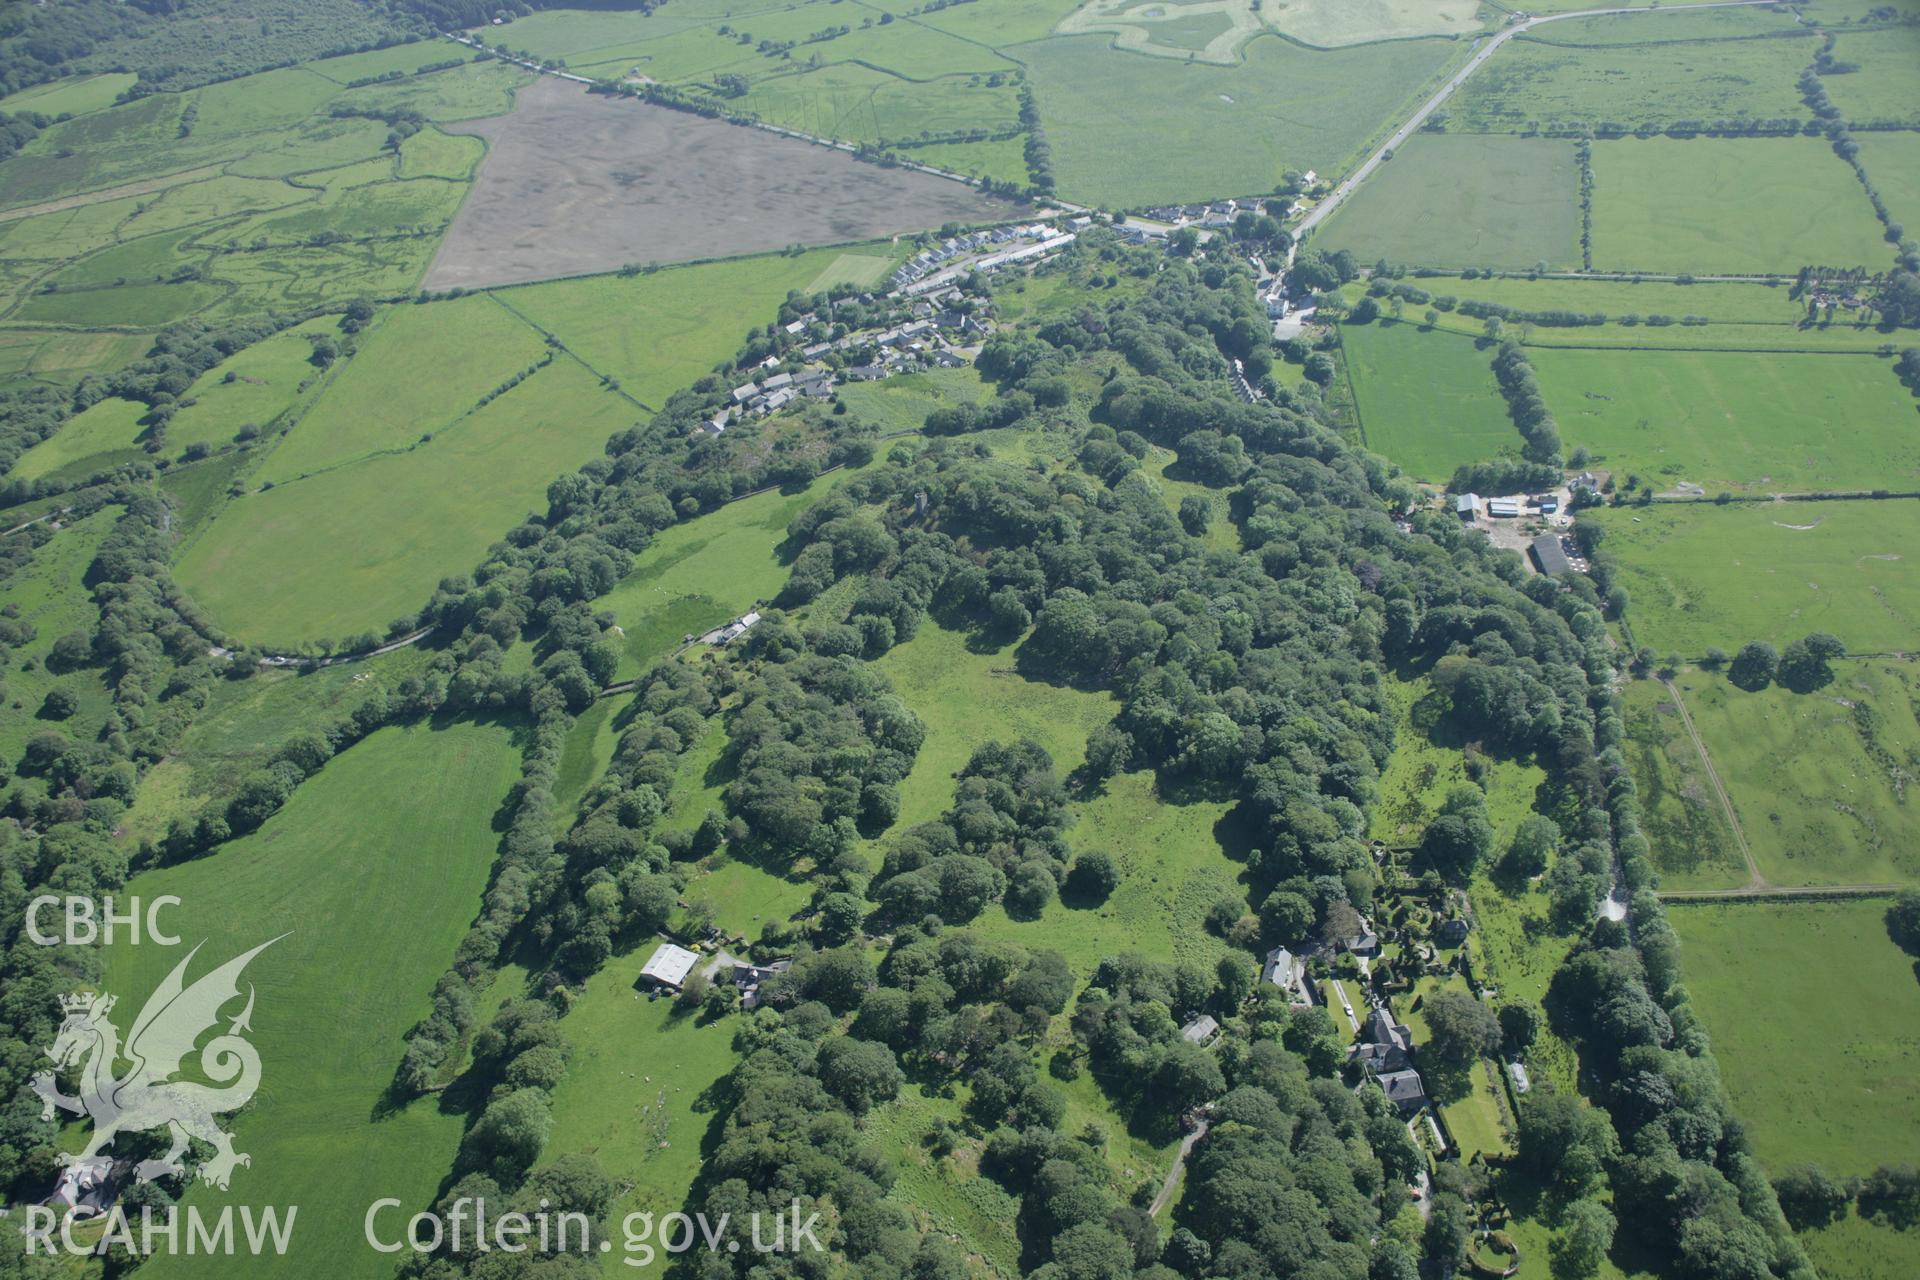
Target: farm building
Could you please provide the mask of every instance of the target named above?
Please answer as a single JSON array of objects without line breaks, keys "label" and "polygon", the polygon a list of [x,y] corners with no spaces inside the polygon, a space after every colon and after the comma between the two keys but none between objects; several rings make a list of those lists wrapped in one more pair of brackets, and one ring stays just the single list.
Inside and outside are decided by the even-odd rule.
[{"label": "farm building", "polygon": [[696,953],[672,943],[663,943],[647,961],[640,973],[641,981],[657,990],[679,991],[700,958]]},{"label": "farm building", "polygon": [[700,636],[700,641],[706,645],[723,646],[730,643],[755,625],[762,617],[756,610],[742,615],[737,619],[730,623]]},{"label": "farm building", "polygon": [[1470,520],[1474,518],[1479,501],[1478,494],[1468,493],[1457,496],[1455,502],[1455,512],[1461,519]]},{"label": "farm building", "polygon": [[1487,511],[1489,516],[1495,518],[1517,518],[1522,514],[1521,505],[1518,499],[1512,498],[1492,498],[1487,501]]},{"label": "farm building", "polygon": [[1530,547],[1533,558],[1541,573],[1551,576],[1558,576],[1569,572],[1573,568],[1558,534],[1545,534],[1533,540]]}]

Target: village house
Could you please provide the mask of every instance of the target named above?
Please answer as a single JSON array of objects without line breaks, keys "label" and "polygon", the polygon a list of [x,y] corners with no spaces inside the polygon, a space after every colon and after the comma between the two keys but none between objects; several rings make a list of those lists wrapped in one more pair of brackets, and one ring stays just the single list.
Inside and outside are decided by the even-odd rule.
[{"label": "village house", "polygon": [[1305,960],[1294,955],[1285,947],[1277,947],[1267,953],[1262,970],[1262,980],[1280,988],[1289,995],[1292,1007],[1304,1007],[1317,1002],[1317,991],[1312,978],[1308,975]]},{"label": "village house", "polygon": [[1216,1019],[1210,1015],[1202,1014],[1185,1024],[1180,1031],[1185,1042],[1205,1046],[1219,1035],[1220,1027]]},{"label": "village house", "polygon": [[1375,1078],[1390,1101],[1394,1103],[1403,1117],[1412,1117],[1426,1108],[1428,1101],[1423,1082],[1417,1071],[1408,1070],[1379,1074]]},{"label": "village house", "polygon": [[736,961],[733,968],[732,980],[739,993],[742,1008],[748,1010],[756,1008],[761,1001],[761,987],[763,983],[791,968],[792,960],[783,958],[772,962],[766,966],[757,966],[750,963]]}]

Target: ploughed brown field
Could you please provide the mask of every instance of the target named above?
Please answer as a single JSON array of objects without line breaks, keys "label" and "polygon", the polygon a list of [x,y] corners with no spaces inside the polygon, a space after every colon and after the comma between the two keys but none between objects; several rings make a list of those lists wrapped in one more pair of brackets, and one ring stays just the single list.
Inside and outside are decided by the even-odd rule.
[{"label": "ploughed brown field", "polygon": [[640,102],[589,94],[578,84],[545,78],[521,90],[512,113],[453,127],[486,139],[489,149],[476,181],[423,281],[424,288],[480,287],[607,271],[629,263],[671,263],[805,245],[832,244],[1015,216],[1018,208],[941,177],[865,164],[840,151]]}]

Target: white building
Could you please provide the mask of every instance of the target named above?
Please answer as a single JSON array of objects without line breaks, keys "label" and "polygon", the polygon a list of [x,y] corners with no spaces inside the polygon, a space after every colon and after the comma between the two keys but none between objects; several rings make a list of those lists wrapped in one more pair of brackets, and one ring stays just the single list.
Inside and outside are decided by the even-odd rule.
[{"label": "white building", "polygon": [[699,959],[696,953],[671,943],[663,943],[648,960],[641,971],[640,977],[658,989],[680,990]]}]

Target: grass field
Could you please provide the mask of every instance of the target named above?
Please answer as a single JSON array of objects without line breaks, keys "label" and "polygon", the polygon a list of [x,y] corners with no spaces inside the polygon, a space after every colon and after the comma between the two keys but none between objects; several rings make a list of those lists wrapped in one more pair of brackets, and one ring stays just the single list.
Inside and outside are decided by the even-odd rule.
[{"label": "grass field", "polygon": [[[628,1213],[649,1212],[658,1218],[681,1209],[701,1165],[703,1144],[718,1119],[707,1091],[735,1066],[731,1042],[739,1020],[731,1019],[705,1025],[675,1011],[672,1000],[651,1001],[635,989],[640,969],[656,947],[652,940],[614,959],[588,980],[561,1025],[573,1048],[566,1077],[553,1094],[554,1126],[546,1148],[550,1154],[584,1153],[594,1157],[620,1190],[608,1215],[615,1224]],[[657,1275],[665,1270],[665,1254],[648,1269],[625,1265],[618,1247],[602,1264],[608,1275]]]},{"label": "grass field", "polygon": [[[54,728],[82,742],[95,737],[112,710],[110,692],[99,669],[92,668],[66,673],[49,672],[45,662],[55,642],[65,634],[90,631],[98,624],[98,608],[80,584],[89,564],[120,514],[120,508],[108,508],[66,528],[35,552],[32,563],[8,579],[5,591],[6,603],[18,609],[19,619],[35,627],[34,639],[14,650],[3,680],[5,715],[0,715],[0,759],[11,767],[32,735]],[[75,715],[62,723],[41,718],[39,714],[48,693],[57,687],[73,692],[80,705]]]},{"label": "grass field", "polygon": [[[1856,178],[1823,138],[1793,137],[1758,139],[1634,139],[1595,143],[1592,248],[1595,269],[1689,273],[1792,273],[1805,264],[1884,266],[1893,253]],[[1729,234],[1731,216],[1740,233]]]},{"label": "grass field", "polygon": [[851,383],[837,390],[838,398],[847,404],[849,413],[878,425],[886,433],[918,430],[924,423],[927,415],[941,408],[961,404],[977,404],[991,396],[994,390],[971,366],[960,369],[935,369],[921,373],[901,375],[873,382]]},{"label": "grass field", "polygon": [[1896,1229],[1888,1225],[1863,1218],[1851,1211],[1846,1218],[1832,1226],[1802,1233],[1799,1238],[1823,1280],[1880,1280],[1884,1277],[1920,1275],[1920,1232]]},{"label": "grass field", "polygon": [[466,419],[485,395],[543,358],[547,349],[538,333],[486,296],[471,296],[448,302],[403,306],[387,311],[372,331],[361,336],[359,349],[252,477],[256,484],[281,484],[376,454],[401,449]]},{"label": "grass field", "polygon": [[1858,66],[1857,72],[1824,78],[1830,96],[1849,121],[1914,121],[1920,117],[1920,75],[1920,34],[1911,24],[1865,33],[1845,33],[1835,42],[1835,59]]},{"label": "grass field", "polygon": [[617,675],[621,679],[634,677],[680,643],[683,635],[703,632],[778,594],[790,572],[777,553],[796,514],[826,495],[844,476],[838,472],[817,479],[799,495],[770,491],[730,503],[720,509],[665,529],[635,560],[632,572],[596,604],[614,613],[625,633],[625,648]]},{"label": "grass field", "polygon": [[[158,326],[191,314],[233,315],[408,292],[419,279],[435,241],[464,195],[479,144],[425,130],[396,157],[385,150],[386,124],[336,112],[417,111],[430,120],[451,121],[504,111],[529,73],[490,61],[354,90],[316,70],[292,67],[95,110],[49,128],[0,165],[0,199],[15,215],[4,224],[0,254],[40,262],[56,292],[36,292],[5,302],[12,318],[76,325]],[[416,46],[406,58],[427,61],[431,46]]]},{"label": "grass field", "polygon": [[99,401],[66,421],[58,432],[20,455],[8,475],[30,481],[55,476],[79,478],[90,471],[101,470],[146,457],[138,442],[146,431],[139,420],[150,411],[144,403],[111,397]]},{"label": "grass field", "polygon": [[25,89],[0,99],[0,112],[35,112],[52,116],[64,114],[79,115],[111,106],[119,94],[134,84],[139,77],[131,73],[121,72],[67,77]]},{"label": "grass field", "polygon": [[[1505,276],[1485,279],[1438,277],[1410,281],[1434,295],[1490,302],[1528,311],[1566,310],[1607,315],[1613,322],[1624,316],[1666,315],[1677,320],[1686,316],[1703,316],[1716,323],[1791,328],[1806,317],[1806,304],[1789,296],[1787,285],[1770,286],[1756,283],[1698,283],[1687,285],[1658,281],[1559,279],[1548,277]],[[1479,334],[1484,322],[1466,316],[1442,312],[1441,324],[1455,323]],[[1559,331],[1571,340],[1587,341],[1592,335],[1591,326]],[[1556,332],[1536,325],[1535,336],[1544,337]],[[1654,332],[1643,326],[1638,332],[1643,338]],[[1771,340],[1777,336],[1769,333],[1750,336]]]},{"label": "grass field", "polygon": [[1886,936],[1883,899],[1833,903],[1768,903],[1675,906],[1668,913],[1683,942],[1688,989],[1714,1040],[1722,1077],[1763,1165],[1774,1175],[1794,1161],[1813,1160],[1837,1176],[1865,1175],[1881,1162],[1908,1159],[1920,1145],[1920,992],[1911,963]]},{"label": "grass field", "polygon": [[[364,1246],[361,1221],[374,1198],[396,1196],[411,1207],[431,1200],[459,1142],[463,1123],[428,1099],[383,1116],[379,1104],[402,1054],[402,1036],[428,1010],[430,991],[478,907],[498,839],[490,824],[515,776],[517,756],[509,733],[500,727],[465,725],[447,729],[385,729],[340,756],[300,789],[260,831],[195,862],[140,875],[127,887],[130,894],[179,896],[172,920],[187,946],[207,940],[193,975],[272,938],[281,937],[251,964],[243,980],[258,989],[251,1039],[260,1051],[264,1082],[251,1108],[227,1121],[253,1165],[238,1171],[229,1194],[197,1187],[186,1200],[214,1213],[225,1203],[299,1205],[295,1243],[285,1258],[152,1259],[154,1275],[339,1276],[384,1277],[392,1263]],[[122,997],[122,1025],[187,948],[119,945],[106,952],[104,986]]]},{"label": "grass field", "polygon": [[1629,614],[1636,640],[1661,653],[1697,657],[1712,645],[1731,653],[1749,639],[1765,639],[1780,645],[1816,629],[1833,633],[1858,652],[1909,650],[1920,623],[1920,570],[1911,551],[1920,535],[1920,503],[1900,500],[1777,504],[1666,504],[1593,514],[1607,528],[1607,547],[1622,563],[1621,579],[1632,597]]},{"label": "grass field", "polygon": [[475,566],[488,546],[531,510],[543,509],[549,481],[600,452],[606,439],[638,418],[637,410],[571,361],[557,361],[434,439],[401,453],[375,456],[231,502],[177,561],[178,580],[233,635],[249,642],[286,644],[385,629],[394,618],[420,608],[441,576]]},{"label": "grass field", "polygon": [[1096,205],[1120,207],[1273,191],[1289,168],[1336,174],[1353,162],[1371,136],[1401,114],[1458,51],[1451,41],[1408,40],[1319,53],[1270,37],[1250,42],[1239,65],[1225,67],[1148,57],[1117,58],[1103,37],[1064,37],[1016,47],[1012,52],[1029,67],[1063,197]]},{"label": "grass field", "polygon": [[1338,0],[1289,0],[1281,4],[1259,10],[1266,24],[1284,35],[1308,45],[1335,47],[1422,36],[1462,35],[1480,28],[1480,6],[1459,0],[1378,0],[1363,4],[1342,3]]},{"label": "grass field", "polygon": [[1709,493],[1848,492],[1920,490],[1920,444],[1914,404],[1884,360],[1859,355],[1537,350],[1531,359],[1568,448],[1585,447],[1616,474],[1636,473],[1662,491],[1688,481]]},{"label": "grass field", "polygon": [[1908,132],[1860,134],[1862,142],[1859,158],[1886,202],[1892,216],[1908,227],[1920,223],[1920,134]]},{"label": "grass field", "polygon": [[271,427],[296,406],[319,379],[321,371],[312,364],[312,336],[338,334],[338,320],[331,315],[304,322],[234,354],[202,375],[182,398],[182,405],[167,424],[166,441],[169,454],[177,457],[184,448],[197,443],[217,447],[230,443],[244,426]]},{"label": "grass field", "polygon": [[[629,277],[610,275],[499,290],[494,296],[538,327],[552,333],[598,372],[619,378],[627,392],[654,407],[733,353],[749,331],[770,321],[790,291],[823,289],[834,282],[870,283],[873,272],[872,257],[886,257],[889,270],[899,251],[880,246],[857,251],[826,249],[794,255],[771,255],[660,270]],[[607,323],[616,314],[621,323]]]},{"label": "grass field", "polygon": [[1424,332],[1413,324],[1382,319],[1369,324],[1341,326],[1342,346],[1368,448],[1399,464],[1409,474],[1424,481],[1444,481],[1459,465],[1503,454],[1517,454],[1522,444],[1491,370],[1490,355],[1464,336]]},{"label": "grass field", "polygon": [[[1105,849],[1121,870],[1121,884],[1102,906],[1073,908],[1055,900],[1036,921],[1014,921],[996,904],[968,927],[1027,945],[1059,949],[1082,980],[1103,956],[1131,949],[1163,960],[1190,959],[1211,966],[1225,948],[1202,927],[1207,907],[1224,894],[1237,893],[1238,865],[1225,855],[1214,832],[1229,807],[1217,799],[1174,804],[1157,795],[1152,775],[1142,772],[1115,777],[1100,794],[1077,803],[1069,838],[1076,850]],[[1031,739],[1047,749],[1062,776],[1083,763],[1087,734],[1111,720],[1116,708],[1112,697],[1029,681],[1013,671],[1015,644],[983,651],[958,633],[927,621],[909,642],[893,649],[875,664],[927,726],[926,739],[901,790],[902,806],[895,830],[937,818],[952,803],[954,778],[982,742]]]},{"label": "grass field", "polygon": [[1626,753],[1639,790],[1645,829],[1663,888],[1673,890],[1736,888],[1748,882],[1748,871],[1701,758],[1663,685],[1651,679],[1626,684],[1621,699],[1627,734]]},{"label": "grass field", "polygon": [[293,735],[319,723],[337,723],[378,692],[393,694],[402,680],[418,671],[433,656],[425,648],[409,647],[367,661],[303,671],[284,668],[264,668],[246,680],[224,680],[210,687],[208,704],[173,745],[167,759],[144,773],[128,824],[134,836],[162,836],[170,819],[197,813],[209,803],[225,803],[253,770],[264,767],[273,753]]},{"label": "grass field", "polygon": [[[1378,799],[1373,809],[1369,837],[1395,846],[1416,842],[1453,787],[1470,785],[1460,744],[1436,742],[1416,727],[1415,715],[1419,702],[1431,691],[1425,677],[1412,681],[1396,678],[1384,685],[1397,725],[1395,746],[1378,784]],[[1547,778],[1544,770],[1532,762],[1488,757],[1489,779],[1486,790],[1489,818],[1503,842],[1511,836],[1512,828],[1533,809],[1538,791]]]},{"label": "grass field", "polygon": [[1794,694],[1776,687],[1757,694],[1736,689],[1722,678],[1688,670],[1675,680],[1734,806],[1765,881],[1778,886],[1877,883],[1920,883],[1920,828],[1909,789],[1920,764],[1920,728],[1913,699],[1920,694],[1920,679],[1905,663],[1848,661],[1837,665],[1835,682],[1814,694]]},{"label": "grass field", "polygon": [[1503,1096],[1489,1073],[1503,1068],[1484,1059],[1475,1063],[1471,1073],[1472,1091],[1468,1096],[1441,1109],[1442,1115],[1463,1158],[1470,1160],[1476,1152],[1491,1159],[1512,1154],[1513,1146],[1503,1126]]},{"label": "grass field", "polygon": [[30,329],[0,329],[0,382],[18,379],[42,381],[60,385],[71,384],[87,373],[112,371],[144,354],[151,342],[140,335],[109,333],[77,333]]},{"label": "grass field", "polygon": [[1401,148],[1315,236],[1317,248],[1351,250],[1359,259],[1450,267],[1527,268],[1543,262],[1554,268],[1580,265],[1577,167],[1572,141],[1462,134],[1418,136]]},{"label": "grass field", "polygon": [[[1817,47],[1811,34],[1785,23],[1784,29],[1798,38],[1752,39],[1581,47],[1583,19],[1540,27],[1537,34],[1511,41],[1464,85],[1447,106],[1454,127],[1489,132],[1514,132],[1574,124],[1665,127],[1677,121],[1803,119],[1810,116],[1795,83]],[[1635,14],[1618,21],[1614,30],[1657,38],[1668,16]]]}]

